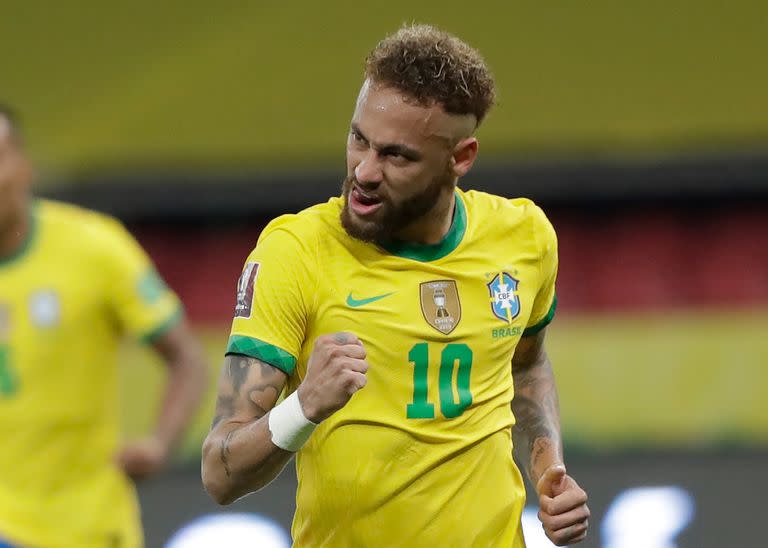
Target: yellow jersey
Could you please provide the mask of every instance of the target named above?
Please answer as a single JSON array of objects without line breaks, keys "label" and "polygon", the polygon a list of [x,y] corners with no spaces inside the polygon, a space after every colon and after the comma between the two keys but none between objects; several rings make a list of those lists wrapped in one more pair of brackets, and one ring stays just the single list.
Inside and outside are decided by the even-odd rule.
[{"label": "yellow jersey", "polygon": [[555,232],[540,208],[527,199],[507,199],[480,192],[457,190],[453,221],[448,233],[438,245],[389,244],[386,249],[351,238],[339,223],[344,199],[336,198],[296,214],[279,217],[264,229],[238,283],[238,300],[227,352],[250,355],[288,373],[287,392],[295,390],[305,375],[306,365],[317,336],[342,330],[357,334],[367,350],[368,382],[344,407],[320,424],[296,458],[298,480],[297,505],[292,531],[296,547],[524,547],[520,518],[525,500],[524,483],[513,460],[511,439],[513,384],[510,364],[519,337],[541,330],[554,316],[557,249]]},{"label": "yellow jersey", "polygon": [[0,259],[0,505],[0,539],[23,546],[67,548],[102,547],[135,547],[143,545],[135,489],[116,464],[119,436],[116,354],[121,336],[126,333],[151,340],[179,318],[181,310],[178,299],[159,278],[141,247],[117,221],[102,215],[55,202],[38,201],[31,210],[31,228],[24,246],[13,256]]}]

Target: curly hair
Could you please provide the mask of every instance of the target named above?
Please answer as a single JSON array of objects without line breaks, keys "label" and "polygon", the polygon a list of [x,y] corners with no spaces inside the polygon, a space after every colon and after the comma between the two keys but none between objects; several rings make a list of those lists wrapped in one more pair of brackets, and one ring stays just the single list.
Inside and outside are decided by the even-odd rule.
[{"label": "curly hair", "polygon": [[493,76],[479,52],[453,35],[429,25],[406,25],[395,33],[383,39],[366,58],[365,76],[375,84],[390,86],[405,93],[419,104],[427,106],[439,103],[448,114],[474,114],[479,125],[493,104],[495,96]]}]

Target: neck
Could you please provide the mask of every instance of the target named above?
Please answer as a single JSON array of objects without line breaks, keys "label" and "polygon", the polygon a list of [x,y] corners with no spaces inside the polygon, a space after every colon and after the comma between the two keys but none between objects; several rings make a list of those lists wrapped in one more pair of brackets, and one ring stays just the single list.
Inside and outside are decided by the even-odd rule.
[{"label": "neck", "polygon": [[23,245],[27,238],[30,228],[29,216],[25,210],[14,216],[6,226],[0,228],[0,260],[11,256],[17,252]]},{"label": "neck", "polygon": [[399,232],[396,236],[398,240],[415,243],[428,245],[440,243],[450,230],[453,219],[455,203],[455,193],[453,187],[447,192],[442,194],[433,208],[421,219],[412,223]]}]

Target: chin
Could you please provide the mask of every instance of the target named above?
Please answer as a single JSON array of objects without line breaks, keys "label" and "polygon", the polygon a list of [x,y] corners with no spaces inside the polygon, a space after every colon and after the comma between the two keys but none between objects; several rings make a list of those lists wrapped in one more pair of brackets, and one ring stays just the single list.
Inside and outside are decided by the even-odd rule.
[{"label": "chin", "polygon": [[381,225],[375,220],[368,221],[362,219],[358,216],[345,204],[341,214],[341,224],[348,234],[354,238],[365,242],[374,243],[381,240],[383,237]]}]

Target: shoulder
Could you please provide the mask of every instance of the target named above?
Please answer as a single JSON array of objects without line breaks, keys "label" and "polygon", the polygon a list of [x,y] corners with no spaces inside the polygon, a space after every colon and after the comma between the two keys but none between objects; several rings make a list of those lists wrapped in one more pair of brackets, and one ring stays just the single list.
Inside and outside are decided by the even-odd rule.
[{"label": "shoulder", "polygon": [[493,225],[511,228],[522,228],[529,227],[535,230],[542,230],[547,231],[552,230],[552,226],[543,210],[530,199],[521,197],[510,198],[479,191],[471,190],[460,193],[467,207],[469,215],[475,215],[487,221],[487,217],[493,217]]},{"label": "shoulder", "polygon": [[55,248],[60,252],[65,252],[71,257],[77,257],[83,267],[91,267],[95,265],[102,267],[113,264],[125,265],[130,264],[143,265],[146,261],[145,252],[137,241],[118,219],[108,215],[70,204],[40,199],[36,204],[36,213],[41,230],[43,242],[47,242],[49,249]]},{"label": "shoulder", "polygon": [[500,242],[505,246],[514,245],[521,248],[536,249],[535,253],[542,257],[557,249],[557,238],[554,228],[541,207],[528,198],[509,198],[478,191],[468,191],[460,194],[466,205],[473,237],[486,242]]},{"label": "shoulder", "polygon": [[37,200],[35,204],[39,221],[45,227],[52,230],[58,235],[80,238],[76,242],[80,246],[90,243],[97,243],[106,239],[123,238],[128,237],[127,232],[120,221],[108,215],[74,205],[50,200]]},{"label": "shoulder", "polygon": [[331,198],[328,202],[315,205],[294,214],[285,214],[275,218],[264,228],[258,240],[259,244],[269,239],[293,240],[305,247],[312,242],[317,242],[322,235],[336,231],[340,226],[339,216],[341,211],[341,198]]}]

